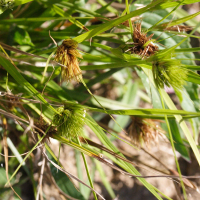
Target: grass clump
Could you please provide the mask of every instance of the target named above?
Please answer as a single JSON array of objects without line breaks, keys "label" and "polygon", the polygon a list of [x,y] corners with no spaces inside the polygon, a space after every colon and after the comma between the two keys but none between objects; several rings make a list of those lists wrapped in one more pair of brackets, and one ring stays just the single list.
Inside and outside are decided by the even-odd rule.
[{"label": "grass clump", "polygon": [[[27,0],[17,1],[0,0],[0,26],[1,30],[0,55],[0,72],[1,76],[0,93],[0,113],[2,117],[0,123],[3,127],[0,131],[5,143],[7,138],[14,142],[16,148],[12,149],[14,145],[8,142],[8,146],[18,159],[20,153],[34,151],[36,147],[41,149],[44,161],[40,172],[36,172],[34,167],[38,168],[38,162],[30,169],[25,163],[28,157],[31,162],[33,157],[29,156],[19,159],[20,166],[24,163],[33,186],[35,199],[42,199],[43,192],[42,177],[45,165],[45,160],[55,164],[52,168],[52,176],[63,193],[77,199],[90,199],[90,193],[80,186],[86,181],[81,181],[84,176],[80,159],[77,152],[76,165],[80,192],[78,197],[76,187],[67,183],[69,174],[65,178],[62,173],[60,180],[53,172],[56,168],[62,171],[66,167],[62,163],[62,154],[66,150],[60,148],[52,142],[48,143],[46,139],[53,138],[62,144],[72,147],[72,151],[77,150],[91,159],[92,163],[94,158],[115,169],[119,170],[118,166],[131,175],[138,175],[138,179],[155,198],[161,200],[163,196],[170,199],[160,191],[144,179],[143,171],[139,172],[120,152],[126,153],[118,140],[121,133],[127,131],[130,137],[123,137],[123,141],[133,147],[131,140],[138,145],[155,143],[162,130],[158,127],[154,120],[161,122],[166,136],[170,135],[173,150],[179,152],[185,159],[190,160],[190,147],[193,151],[197,160],[200,164],[200,156],[197,144],[199,136],[199,90],[198,85],[200,81],[199,75],[191,71],[199,68],[193,64],[195,57],[193,53],[199,51],[199,47],[191,48],[188,37],[198,38],[193,33],[200,29],[193,18],[200,12],[190,15],[178,11],[181,6],[189,3],[189,1],[165,1],[161,0],[153,1],[126,1],[126,4],[119,3],[121,7],[117,9],[113,3],[107,5],[100,1],[95,1],[91,7],[89,1],[70,1],[61,0],[57,2],[40,0],[36,1]],[[119,195],[120,200],[124,198],[117,190],[115,195],[106,176],[101,173],[100,177],[113,200]],[[178,111],[167,90],[159,90],[165,86],[180,90],[174,94],[179,100]],[[15,158],[10,158],[13,160],[5,161],[9,166],[9,173],[13,173],[12,178],[19,174]],[[84,142],[89,138],[99,141],[92,145]],[[23,137],[18,144],[14,136],[19,137],[19,130]],[[20,190],[24,188],[20,186],[23,179],[16,183]],[[90,172],[85,161],[84,162],[88,177]],[[95,183],[100,182],[99,178],[94,175]],[[3,191],[2,199],[9,199]],[[131,149],[127,158],[133,158]],[[9,9],[14,1],[16,7]],[[79,67],[80,58],[84,60]],[[180,18],[176,13],[182,13]],[[84,56],[78,50],[78,45]],[[85,71],[83,77],[81,69]],[[53,38],[58,41],[59,47]],[[9,117],[13,120],[4,120]],[[35,145],[29,144],[32,140]],[[192,29],[191,34],[186,33]],[[49,34],[51,30],[53,39]],[[51,57],[55,54],[54,61]],[[165,126],[166,121],[170,126]],[[17,169],[14,174],[12,169]],[[61,76],[63,82],[59,81]],[[30,150],[31,145],[35,147]],[[81,141],[79,136],[83,136]],[[1,157],[1,162],[5,157]],[[49,195],[46,199],[51,199]]]}]

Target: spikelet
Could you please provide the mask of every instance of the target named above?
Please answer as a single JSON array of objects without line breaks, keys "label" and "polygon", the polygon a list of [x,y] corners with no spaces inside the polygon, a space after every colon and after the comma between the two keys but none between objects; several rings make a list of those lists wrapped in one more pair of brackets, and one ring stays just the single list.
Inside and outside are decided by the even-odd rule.
[{"label": "spikelet", "polygon": [[82,79],[82,72],[79,66],[78,58],[81,58],[82,60],[82,55],[77,51],[78,44],[75,40],[69,39],[67,39],[62,42],[62,43],[58,48],[56,52],[55,59],[55,61],[59,62],[63,65],[61,68],[61,75],[63,80],[70,81],[73,79],[74,79],[78,82],[80,82]]},{"label": "spikelet", "polygon": [[179,60],[171,59],[163,59],[159,61],[155,61],[154,60],[152,69],[154,81],[157,88],[164,88],[164,84],[165,85],[168,87],[172,86],[175,89],[182,89],[186,82],[188,70],[185,68],[181,67],[181,64]]},{"label": "spikelet", "polygon": [[68,139],[75,138],[73,137],[80,136],[82,133],[83,127],[85,123],[85,118],[86,110],[78,104],[74,103],[69,103],[64,106],[66,107],[59,107],[57,110],[59,114],[56,113],[54,116],[53,121],[54,125],[56,125],[58,133],[64,136]]},{"label": "spikelet", "polygon": [[148,148],[151,143],[156,143],[158,139],[158,136],[163,136],[164,131],[157,125],[155,123],[152,119],[145,119],[138,117],[133,117],[132,115],[131,120],[132,120],[131,123],[128,128],[128,134],[129,136],[132,140],[135,145],[140,146],[144,143]]}]

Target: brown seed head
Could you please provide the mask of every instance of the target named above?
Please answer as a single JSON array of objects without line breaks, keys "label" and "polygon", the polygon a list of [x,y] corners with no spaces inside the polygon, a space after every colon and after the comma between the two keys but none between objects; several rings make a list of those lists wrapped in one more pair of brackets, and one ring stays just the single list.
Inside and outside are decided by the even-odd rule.
[{"label": "brown seed head", "polygon": [[136,54],[143,56],[149,57],[150,56],[154,54],[158,51],[158,46],[157,46],[151,42],[147,43],[149,41],[150,41],[154,34],[151,34],[151,35],[147,37],[146,35],[147,35],[146,33],[142,33],[141,30],[141,23],[137,23],[134,27],[134,31],[133,36],[134,47],[131,47],[131,53]]},{"label": "brown seed head", "polygon": [[[132,17],[131,20],[132,25],[134,22],[142,19],[142,17],[138,16],[134,17]],[[129,27],[129,20],[127,20],[123,22],[122,25]]]},{"label": "brown seed head", "polygon": [[73,79],[76,79],[77,82],[80,82],[82,79],[82,72],[79,66],[79,63],[77,58],[81,58],[82,60],[82,55],[77,51],[78,44],[75,40],[69,39],[67,39],[63,41],[63,42],[58,48],[56,52],[55,60],[63,65],[62,68],[61,75],[63,79],[69,81]]},{"label": "brown seed head", "polygon": [[133,117],[133,116],[131,117],[132,121],[129,127],[128,128],[128,134],[131,139],[132,139],[133,143],[139,146],[143,143],[145,143],[147,147],[148,147],[150,143],[156,143],[159,135],[162,136],[164,131],[157,125],[155,123],[152,119],[145,119],[138,117]]},{"label": "brown seed head", "polygon": [[167,24],[163,24],[162,27],[162,28],[165,27],[165,30],[174,31],[181,32],[185,32],[193,30],[193,27],[191,26],[182,25],[178,25],[167,27]]}]

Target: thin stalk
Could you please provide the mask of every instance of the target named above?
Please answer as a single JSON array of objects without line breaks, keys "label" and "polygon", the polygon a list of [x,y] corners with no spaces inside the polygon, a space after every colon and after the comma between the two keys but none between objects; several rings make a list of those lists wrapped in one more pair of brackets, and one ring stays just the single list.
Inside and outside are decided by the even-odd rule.
[{"label": "thin stalk", "polygon": [[45,83],[44,82],[45,75],[47,71],[50,60],[53,56],[57,49],[55,49],[50,55],[47,60],[45,68],[43,74],[41,81],[41,84]]},{"label": "thin stalk", "polygon": [[[187,195],[185,189],[184,182],[183,184],[182,176],[180,168],[177,157],[176,155],[174,142],[170,126],[167,116],[168,115],[165,115],[165,119],[166,123],[168,129],[170,142],[172,146],[172,148],[174,155],[175,160],[177,169],[180,177],[180,182],[182,187],[185,200],[187,200]],[[163,109],[165,109],[164,101],[162,95],[160,91],[160,89],[157,91],[159,91],[161,99],[161,101]]]},{"label": "thin stalk", "polygon": [[[128,19],[131,35],[132,37],[133,35],[133,28],[131,18]],[[126,0],[126,10],[127,14],[130,14],[129,5],[128,0]]]},{"label": "thin stalk", "polygon": [[[77,171],[78,178],[82,180],[83,178],[81,166],[80,157],[80,151],[79,151],[75,149],[75,157],[76,161]],[[79,187],[80,191],[84,196],[84,187],[79,181]]]},{"label": "thin stalk", "polygon": [[112,199],[116,198],[115,197],[115,194],[113,190],[106,177],[106,175],[100,163],[96,160],[95,159],[95,163],[100,176],[101,176],[101,179],[104,185]]},{"label": "thin stalk", "polygon": [[60,158],[60,154],[61,146],[61,142],[59,142],[59,147],[58,160],[58,165],[60,165],[60,160],[59,162]]},{"label": "thin stalk", "polygon": [[87,86],[85,82],[84,81],[83,79],[82,81],[81,81],[83,85],[84,85],[88,92],[95,100],[105,112],[105,113],[109,115],[111,119],[115,122],[124,133],[126,133],[126,132],[115,119],[112,115],[107,112],[106,108],[102,106],[102,105],[92,93],[88,87]]},{"label": "thin stalk", "polygon": [[[10,178],[6,183],[5,186],[7,186],[7,185],[12,179],[18,171],[25,161],[29,156],[32,152],[39,144],[44,138],[46,135],[47,134],[43,135],[31,150],[25,157],[18,167],[17,168]],[[49,127],[50,129],[50,126]]]},{"label": "thin stalk", "polygon": [[39,144],[44,138],[46,135],[46,134],[51,127],[51,124],[47,129],[45,133],[41,138],[39,135],[38,133],[38,135],[39,139],[37,143],[35,145],[25,157],[15,171],[10,178],[6,183],[5,186],[9,183],[18,171],[22,165],[23,165],[25,161],[33,151]]},{"label": "thin stalk", "polygon": [[[164,17],[159,21],[156,23],[151,27],[147,30],[147,32],[151,31],[153,28],[163,21],[169,16],[182,4],[184,0],[182,0],[175,8]],[[166,28],[167,28],[167,27],[166,26]]]},{"label": "thin stalk", "polygon": [[[88,178],[88,179],[90,183],[91,188],[95,189],[94,188],[93,183],[92,181],[88,167],[88,165],[84,154],[81,152],[81,153],[84,163]],[[98,200],[98,199],[95,192],[93,191],[92,190],[94,197],[94,199],[97,200]],[[77,138],[78,143],[81,147],[81,143],[78,136]]]}]

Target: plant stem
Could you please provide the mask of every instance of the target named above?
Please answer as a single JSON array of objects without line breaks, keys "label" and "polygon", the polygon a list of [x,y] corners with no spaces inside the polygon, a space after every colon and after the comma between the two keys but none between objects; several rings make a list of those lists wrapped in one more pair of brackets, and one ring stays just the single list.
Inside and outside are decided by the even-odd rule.
[{"label": "plant stem", "polygon": [[[187,200],[187,197],[184,184],[182,178],[182,176],[180,168],[177,157],[176,155],[174,142],[170,126],[167,116],[168,115],[165,115],[165,119],[168,130],[170,141],[174,155],[175,160],[177,169],[180,177],[180,182],[182,187],[185,200]],[[161,99],[161,101],[163,109],[165,109],[164,101],[161,93],[160,89],[157,91],[159,91]]]},{"label": "plant stem", "polygon": [[[133,36],[133,28],[131,18],[128,19],[131,35],[132,38]],[[130,14],[129,7],[129,5],[128,0],[126,0],[126,10],[127,14]]]},{"label": "plant stem", "polygon": [[[92,181],[88,167],[88,165],[84,154],[81,152],[82,157],[84,162],[85,167],[89,182],[90,182],[90,186],[94,189],[93,182]],[[93,191],[92,190],[94,197],[94,199],[97,200],[98,200],[98,199],[95,192]],[[78,137],[77,138],[78,143],[81,147],[81,143]]]}]

